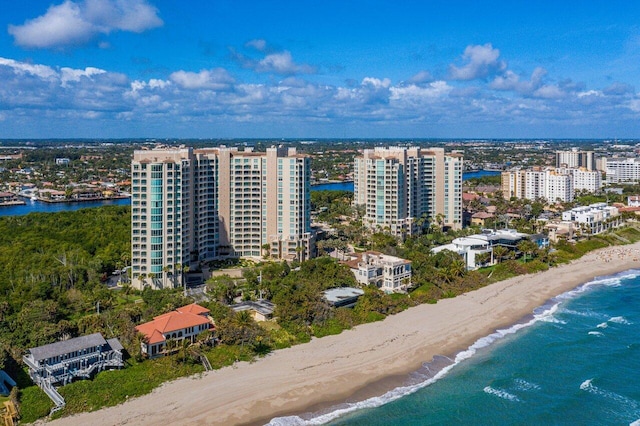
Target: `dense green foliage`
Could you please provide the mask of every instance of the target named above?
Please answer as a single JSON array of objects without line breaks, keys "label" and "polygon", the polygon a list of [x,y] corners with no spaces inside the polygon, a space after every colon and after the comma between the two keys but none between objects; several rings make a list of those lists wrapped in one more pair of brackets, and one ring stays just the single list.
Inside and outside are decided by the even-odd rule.
[{"label": "dense green foliage", "polygon": [[52,342],[66,335],[73,335],[81,328],[93,328],[82,318],[94,312],[98,301],[105,310],[114,303],[113,297],[101,280],[129,257],[130,208],[115,206],[50,214],[35,213],[30,215],[0,218],[0,256],[2,263],[0,270],[0,293],[3,297],[0,302],[0,342],[20,349]]}]

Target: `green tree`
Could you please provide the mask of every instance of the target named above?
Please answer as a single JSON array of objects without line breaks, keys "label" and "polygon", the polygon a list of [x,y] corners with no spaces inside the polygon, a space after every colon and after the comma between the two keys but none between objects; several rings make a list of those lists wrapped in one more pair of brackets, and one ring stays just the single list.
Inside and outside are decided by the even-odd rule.
[{"label": "green tree", "polygon": [[237,291],[235,281],[227,274],[216,276],[209,279],[206,284],[207,293],[211,295],[215,300],[225,304],[231,304],[236,295]]},{"label": "green tree", "polygon": [[532,241],[528,239],[524,239],[517,244],[517,248],[523,255],[525,263],[526,263],[528,254],[532,256],[535,252],[537,248],[537,245]]},{"label": "green tree", "polygon": [[494,259],[495,259],[497,263],[501,263],[504,258],[505,258],[509,251],[506,247],[498,245],[493,247],[493,251]]}]

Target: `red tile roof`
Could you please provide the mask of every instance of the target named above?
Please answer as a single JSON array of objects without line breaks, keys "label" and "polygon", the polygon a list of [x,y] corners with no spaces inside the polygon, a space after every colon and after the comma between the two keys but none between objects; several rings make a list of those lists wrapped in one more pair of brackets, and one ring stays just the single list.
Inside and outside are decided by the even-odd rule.
[{"label": "red tile roof", "polygon": [[154,320],[149,322],[138,325],[135,329],[140,333],[144,334],[149,344],[159,343],[165,341],[164,334],[182,330],[187,328],[210,323],[209,319],[202,315],[209,313],[209,310],[197,304],[190,304],[182,307],[170,312],[154,317]]},{"label": "red tile roof", "polygon": [[493,218],[494,216],[494,214],[493,213],[485,212],[477,212],[472,215],[472,218],[477,219],[484,219]]},{"label": "red tile roof", "polygon": [[184,306],[180,308],[176,309],[176,311],[181,312],[185,312],[194,314],[198,315],[207,314],[211,311],[195,303],[192,303],[192,304]]},{"label": "red tile roof", "polygon": [[479,195],[475,193],[464,192],[463,191],[462,196],[463,201],[470,201],[475,200],[480,198],[480,196]]}]

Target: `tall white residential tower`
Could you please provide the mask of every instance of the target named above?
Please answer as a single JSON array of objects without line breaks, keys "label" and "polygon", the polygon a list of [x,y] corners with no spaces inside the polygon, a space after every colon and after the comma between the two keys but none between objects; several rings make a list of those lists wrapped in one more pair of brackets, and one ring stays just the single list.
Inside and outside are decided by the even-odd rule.
[{"label": "tall white residential tower", "polygon": [[387,148],[364,149],[363,155],[355,158],[354,167],[354,204],[364,208],[364,223],[371,229],[385,231],[403,238],[416,232],[416,220],[423,218],[433,221],[442,216],[443,224],[458,229],[462,227],[462,155],[457,153],[446,154],[443,148],[389,147]]},{"label": "tall white residential tower", "polygon": [[193,268],[202,262],[229,257],[259,257],[267,254],[274,258],[303,260],[314,256],[315,247],[310,225],[310,158],[296,153],[295,148],[269,147],[266,153],[222,147],[218,148],[196,149],[182,147],[135,151],[132,163],[132,270],[134,287],[142,288],[145,284],[155,288],[180,286],[185,265]]}]

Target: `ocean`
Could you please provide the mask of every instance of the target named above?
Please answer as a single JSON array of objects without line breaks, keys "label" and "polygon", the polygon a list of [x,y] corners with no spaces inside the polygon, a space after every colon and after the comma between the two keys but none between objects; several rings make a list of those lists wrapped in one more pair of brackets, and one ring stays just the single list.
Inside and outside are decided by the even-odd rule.
[{"label": "ocean", "polygon": [[640,426],[640,271],[632,270],[617,275],[599,278],[553,299],[519,323],[481,339],[452,359],[441,357],[411,375],[406,385],[365,401],[349,403],[318,413],[272,419],[271,425],[329,424],[334,425],[624,425]]}]

